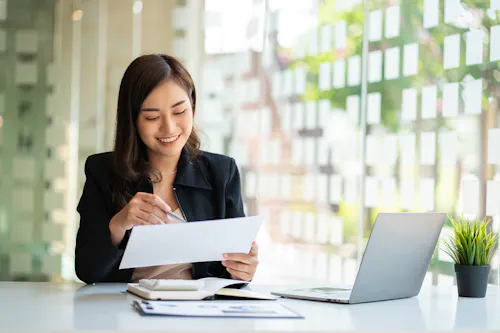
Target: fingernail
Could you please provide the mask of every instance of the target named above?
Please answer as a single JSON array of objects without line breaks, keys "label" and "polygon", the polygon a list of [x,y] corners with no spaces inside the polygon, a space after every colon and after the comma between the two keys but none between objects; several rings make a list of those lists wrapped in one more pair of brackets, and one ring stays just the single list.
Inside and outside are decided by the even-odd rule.
[{"label": "fingernail", "polygon": [[223,256],[224,258],[228,258],[228,254],[224,254]]}]

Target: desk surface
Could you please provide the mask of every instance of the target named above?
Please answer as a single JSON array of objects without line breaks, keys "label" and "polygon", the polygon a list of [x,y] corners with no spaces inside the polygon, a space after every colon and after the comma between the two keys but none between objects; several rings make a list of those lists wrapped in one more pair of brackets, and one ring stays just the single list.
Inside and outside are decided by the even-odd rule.
[{"label": "desk surface", "polygon": [[[348,331],[438,331],[459,330],[480,331],[493,330],[500,331],[500,295],[498,286],[489,286],[487,297],[483,299],[457,298],[456,287],[424,287],[418,297],[400,300],[352,305],[342,305],[286,299],[277,300],[303,315],[306,319],[265,319],[142,317],[131,306],[132,301],[139,298],[125,292],[126,284],[102,284],[86,286],[79,284],[0,282],[0,331],[9,331],[14,329],[39,331],[72,330],[98,330],[105,331],[128,330],[161,330],[171,332],[202,332],[206,331],[219,332],[225,331],[236,332],[299,332],[310,331],[325,332]],[[250,288],[256,291],[264,292],[281,289],[275,286],[257,286]]]}]

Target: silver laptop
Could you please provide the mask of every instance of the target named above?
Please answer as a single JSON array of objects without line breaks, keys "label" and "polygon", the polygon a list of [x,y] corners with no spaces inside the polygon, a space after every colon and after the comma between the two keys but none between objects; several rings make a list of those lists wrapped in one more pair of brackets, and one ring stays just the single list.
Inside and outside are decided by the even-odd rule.
[{"label": "silver laptop", "polygon": [[419,293],[446,217],[446,213],[379,213],[371,232],[353,287],[349,289],[323,287],[286,290],[271,293],[274,295],[291,298],[350,304],[406,298],[415,296]]}]

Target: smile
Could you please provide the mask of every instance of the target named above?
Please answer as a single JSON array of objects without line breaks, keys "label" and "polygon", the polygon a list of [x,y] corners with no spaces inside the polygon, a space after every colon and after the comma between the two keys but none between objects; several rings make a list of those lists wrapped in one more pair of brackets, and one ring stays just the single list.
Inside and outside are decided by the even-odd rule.
[{"label": "smile", "polygon": [[171,137],[157,138],[159,142],[160,141],[163,144],[169,144],[174,142],[181,136],[179,135]]}]

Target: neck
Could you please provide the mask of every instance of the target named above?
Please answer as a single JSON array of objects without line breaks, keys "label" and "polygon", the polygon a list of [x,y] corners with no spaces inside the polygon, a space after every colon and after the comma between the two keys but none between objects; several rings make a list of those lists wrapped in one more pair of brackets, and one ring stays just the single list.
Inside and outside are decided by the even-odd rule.
[{"label": "neck", "polygon": [[177,170],[177,167],[180,156],[180,154],[173,156],[167,156],[153,153],[149,151],[148,155],[148,159],[151,169],[156,169],[163,173],[167,174],[172,173]]}]

